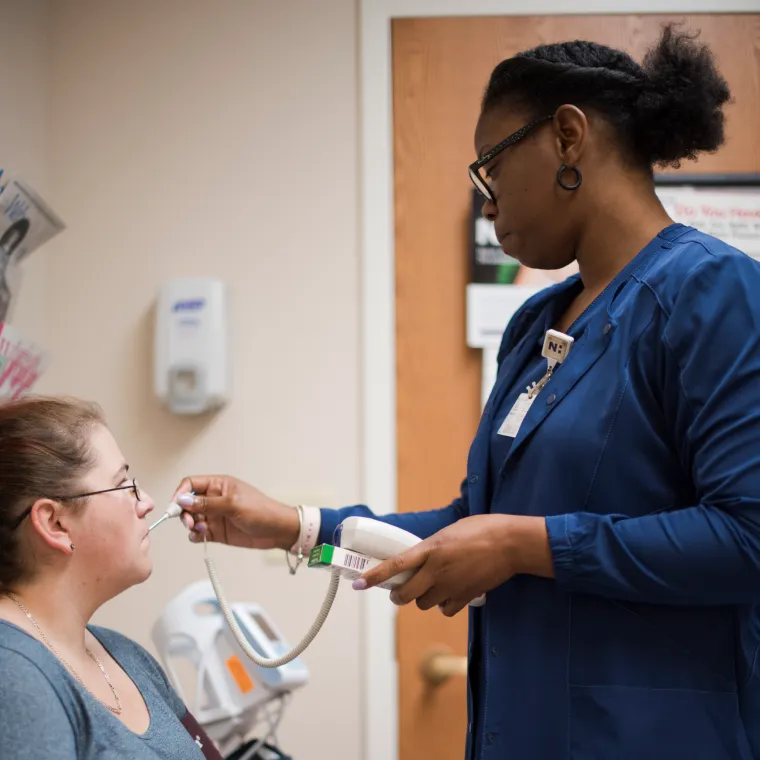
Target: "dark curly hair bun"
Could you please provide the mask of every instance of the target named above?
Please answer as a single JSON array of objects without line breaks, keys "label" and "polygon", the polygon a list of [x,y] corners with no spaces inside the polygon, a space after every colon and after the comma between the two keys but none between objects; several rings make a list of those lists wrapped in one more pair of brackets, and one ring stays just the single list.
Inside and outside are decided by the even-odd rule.
[{"label": "dark curly hair bun", "polygon": [[683,159],[695,159],[699,153],[716,151],[724,142],[724,107],[731,99],[729,87],[717,68],[713,55],[707,46],[698,42],[698,35],[680,31],[672,24],[664,26],[660,39],[640,64],[625,52],[592,42],[576,41],[538,46],[501,62],[493,71],[482,101],[482,111],[507,104],[525,108],[536,118],[550,114],[564,103],[600,113],[616,130],[625,152],[637,162],[650,168],[657,164],[678,166]]}]

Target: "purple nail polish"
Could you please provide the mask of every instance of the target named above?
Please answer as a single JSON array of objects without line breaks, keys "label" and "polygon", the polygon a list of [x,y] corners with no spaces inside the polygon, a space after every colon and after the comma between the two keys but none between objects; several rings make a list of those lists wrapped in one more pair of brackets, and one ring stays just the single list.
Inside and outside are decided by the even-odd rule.
[{"label": "purple nail polish", "polygon": [[367,581],[363,578],[358,578],[353,582],[352,587],[353,589],[359,591],[367,589]]}]

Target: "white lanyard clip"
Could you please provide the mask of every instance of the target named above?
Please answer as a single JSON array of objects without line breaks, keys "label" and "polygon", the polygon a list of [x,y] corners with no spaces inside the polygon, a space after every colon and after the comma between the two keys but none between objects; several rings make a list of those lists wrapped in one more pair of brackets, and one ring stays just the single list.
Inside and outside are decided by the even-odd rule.
[{"label": "white lanyard clip", "polygon": [[557,365],[565,360],[574,342],[574,338],[570,336],[555,330],[548,330],[545,336],[542,352],[542,356],[547,359],[547,370],[545,374],[538,382],[528,389],[528,397],[531,399],[544,387],[551,377],[553,372]]}]

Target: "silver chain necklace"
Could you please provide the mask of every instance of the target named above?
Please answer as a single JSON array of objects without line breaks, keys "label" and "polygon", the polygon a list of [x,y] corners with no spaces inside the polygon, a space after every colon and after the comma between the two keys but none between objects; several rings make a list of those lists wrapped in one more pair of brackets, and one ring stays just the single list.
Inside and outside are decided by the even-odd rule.
[{"label": "silver chain necklace", "polygon": [[60,661],[73,675],[85,690],[108,710],[116,715],[122,714],[122,707],[118,694],[101,662],[90,649],[85,646],[86,653],[96,664],[102,673],[112,692],[116,703],[116,707],[110,706],[95,696],[86,686],[80,677],[74,669],[58,652],[45,635],[30,612],[14,595],[9,593],[7,595],[21,610],[28,618],[35,628],[46,645]]}]

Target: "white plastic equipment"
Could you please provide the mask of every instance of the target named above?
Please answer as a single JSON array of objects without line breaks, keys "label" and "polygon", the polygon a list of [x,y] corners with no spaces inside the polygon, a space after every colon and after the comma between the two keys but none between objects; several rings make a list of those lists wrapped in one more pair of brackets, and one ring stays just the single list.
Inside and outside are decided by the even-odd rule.
[{"label": "white plastic equipment", "polygon": [[367,517],[351,516],[341,522],[335,532],[334,540],[336,545],[374,558],[384,560],[392,557],[421,542],[420,538],[396,526]]},{"label": "white plastic equipment", "polygon": [[209,278],[174,278],[162,286],[157,305],[154,346],[154,390],[160,401],[176,414],[198,414],[218,409],[228,400],[230,393],[230,380],[226,288],[220,280]]},{"label": "white plastic equipment", "polygon": [[[271,739],[279,722],[286,699],[294,690],[305,685],[309,679],[308,669],[300,660],[295,659],[275,669],[263,669],[250,662],[225,622],[211,585],[207,580],[190,585],[172,599],[152,629],[152,637],[160,658],[173,686],[200,724],[225,755],[237,748],[263,719],[269,719],[269,728],[261,737],[259,745]],[[231,603],[229,608],[246,640],[262,657],[273,658],[286,653],[290,647],[272,620],[260,606],[250,603]],[[182,675],[187,675],[189,663],[194,683],[193,694],[187,687],[187,678],[183,684]],[[275,716],[271,715],[272,707],[278,708]]]}]

